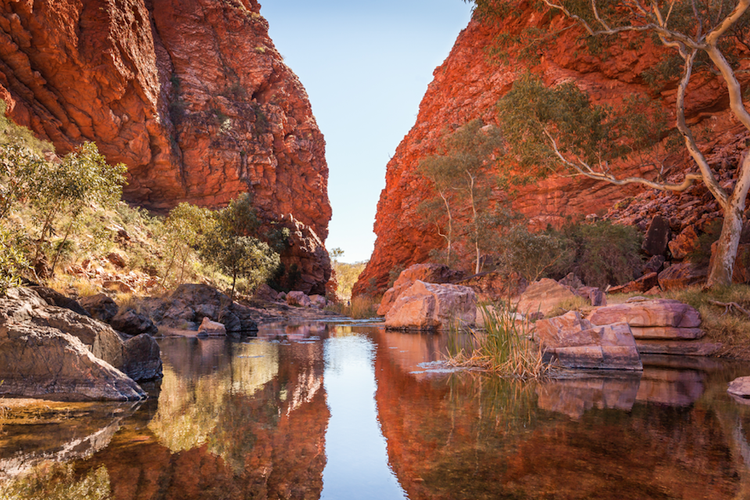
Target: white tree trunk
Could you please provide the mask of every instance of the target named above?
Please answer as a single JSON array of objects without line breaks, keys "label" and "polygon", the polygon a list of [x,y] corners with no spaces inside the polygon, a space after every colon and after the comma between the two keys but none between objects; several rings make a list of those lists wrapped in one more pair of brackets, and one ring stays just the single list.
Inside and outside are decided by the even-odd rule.
[{"label": "white tree trunk", "polygon": [[743,225],[743,214],[745,209],[747,193],[750,187],[750,154],[745,154],[739,169],[739,177],[735,188],[724,207],[724,219],[721,234],[716,246],[708,278],[707,287],[713,288],[732,284],[733,271]]}]

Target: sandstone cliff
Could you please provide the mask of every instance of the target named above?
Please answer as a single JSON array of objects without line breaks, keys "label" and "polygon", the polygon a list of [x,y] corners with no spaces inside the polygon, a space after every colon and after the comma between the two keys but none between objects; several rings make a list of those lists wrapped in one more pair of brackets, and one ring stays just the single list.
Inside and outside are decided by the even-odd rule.
[{"label": "sandstone cliff", "polygon": [[0,5],[0,97],[7,102],[6,115],[52,141],[59,152],[64,153],[86,140],[95,141],[110,162],[124,162],[129,168],[125,199],[151,209],[166,210],[183,201],[210,207],[221,207],[242,192],[253,191],[258,211],[266,218],[294,220],[295,251],[287,252],[286,266],[314,272],[298,284],[307,291],[322,293],[330,273],[328,258],[320,242],[326,240],[331,211],[327,195],[328,168],[325,159],[325,141],[315,122],[306,92],[273,45],[257,0],[28,0],[9,0]]},{"label": "sandstone cliff", "polygon": [[[589,94],[594,102],[618,106],[626,96],[638,93],[661,99],[668,113],[674,102],[676,85],[670,81],[657,93],[647,83],[643,73],[658,64],[663,49],[655,46],[649,40],[639,45],[625,38],[607,47],[597,56],[592,56],[580,31],[566,28],[571,23],[558,16],[541,15],[524,2],[518,2],[518,12],[501,19],[485,20],[476,16],[459,36],[448,58],[434,72],[434,79],[421,103],[416,123],[401,143],[387,167],[386,186],[380,197],[374,228],[377,238],[370,262],[354,289],[354,294],[383,292],[388,282],[389,271],[429,260],[429,251],[443,246],[435,231],[426,226],[417,213],[419,203],[431,194],[431,186],[416,172],[420,161],[435,152],[446,132],[479,117],[487,123],[496,122],[496,104],[499,98],[509,91],[517,77],[527,71],[538,73],[549,86],[571,79]],[[568,218],[604,212],[619,200],[640,192],[638,187],[623,188],[578,177],[552,176],[532,185],[522,186],[513,202],[513,208],[527,216],[533,226],[559,225]],[[704,145],[713,162],[730,162],[737,154],[726,154],[725,148],[734,149],[743,140],[742,129],[728,117],[725,87],[715,78],[705,73],[695,76],[690,87],[687,114],[692,125],[701,122],[709,127],[711,140]],[[552,42],[540,45],[531,58],[519,54],[532,43],[528,39],[507,49],[507,59],[492,57],[500,38],[511,38],[530,29],[538,29],[556,34]],[[656,176],[656,172],[624,164],[622,173]],[[686,157],[674,158],[675,172],[688,161]],[[495,196],[500,200],[504,195],[496,190]]]}]

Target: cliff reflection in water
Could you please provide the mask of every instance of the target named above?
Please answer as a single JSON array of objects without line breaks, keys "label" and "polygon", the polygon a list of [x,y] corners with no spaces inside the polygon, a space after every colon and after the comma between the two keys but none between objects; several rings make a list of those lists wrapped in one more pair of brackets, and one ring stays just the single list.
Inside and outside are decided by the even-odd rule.
[{"label": "cliff reflection in water", "polygon": [[156,406],[151,413],[140,412],[141,421],[131,421],[131,425],[117,435],[110,446],[85,465],[86,469],[104,464],[109,472],[114,499],[273,498],[318,499],[322,488],[322,472],[325,465],[324,437],[329,415],[323,390],[323,344],[319,341],[306,342],[303,338],[317,332],[301,333],[300,329],[292,329],[290,335],[301,342],[289,342],[285,327],[264,332],[264,338],[235,343],[219,339],[165,339],[161,344],[165,360],[164,375]]},{"label": "cliff reflection in water", "polygon": [[750,497],[748,466],[748,434],[750,415],[748,408],[732,403],[725,393],[727,381],[742,373],[708,362],[702,366],[696,361],[685,360],[686,366],[672,366],[678,358],[644,360],[644,374],[592,376],[538,383],[522,383],[474,374],[432,375],[416,366],[420,356],[402,352],[405,344],[423,343],[416,352],[435,353],[436,338],[428,335],[410,335],[407,341],[397,334],[379,331],[377,337],[376,373],[378,377],[377,403],[391,465],[410,499],[579,498],[615,499],[678,498],[700,498],[717,499]]},{"label": "cliff reflection in water", "polygon": [[[750,372],[750,368],[694,358],[645,357],[643,374],[587,374],[539,383],[521,383],[471,372],[445,373],[430,363],[442,359],[446,340],[442,335],[388,332],[380,327],[314,325],[268,327],[241,343],[218,339],[162,339],[165,377],[160,386],[149,389],[157,396],[127,411],[106,406],[80,407],[78,415],[89,416],[86,427],[46,417],[43,423],[2,420],[0,467],[11,480],[4,483],[13,490],[27,489],[26,471],[41,466],[40,478],[64,476],[73,488],[85,480],[104,490],[108,483],[114,499],[293,499],[408,498],[412,500],[524,498],[573,499],[750,498],[750,407],[737,403],[726,395],[727,381]],[[58,474],[44,474],[45,459],[67,462]],[[44,438],[58,432],[59,439]]]}]

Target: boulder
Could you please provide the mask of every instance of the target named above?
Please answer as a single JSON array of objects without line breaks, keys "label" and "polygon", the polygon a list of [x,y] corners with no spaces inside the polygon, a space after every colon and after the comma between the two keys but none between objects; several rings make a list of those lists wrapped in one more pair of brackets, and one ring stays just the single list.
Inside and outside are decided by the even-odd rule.
[{"label": "boulder", "polygon": [[312,303],[310,299],[304,292],[298,291],[291,291],[286,295],[286,300],[287,304],[291,306],[306,307],[310,307]]},{"label": "boulder", "polygon": [[257,315],[250,308],[231,301],[229,297],[211,286],[200,284],[182,284],[168,297],[145,299],[141,305],[142,312],[152,319],[156,325],[163,326],[170,328],[196,330],[205,316],[212,321],[216,321],[225,325],[228,334],[237,336],[257,330],[257,324],[254,319]]},{"label": "boulder", "polygon": [[694,226],[690,225],[683,229],[681,233],[669,242],[668,246],[673,258],[676,259],[681,260],[685,258],[698,247],[698,235]]},{"label": "boulder", "polygon": [[655,255],[650,258],[645,264],[642,270],[643,274],[646,275],[654,272],[658,273],[662,268],[664,264],[666,259],[663,255]]},{"label": "boulder", "polygon": [[689,262],[684,262],[671,265],[661,272],[658,276],[658,282],[663,291],[674,290],[681,290],[693,285],[705,282],[707,278],[707,268],[693,264]]},{"label": "boulder", "polygon": [[626,284],[610,288],[608,291],[609,294],[628,293],[643,293],[658,285],[658,274],[655,272],[650,272],[637,279]]},{"label": "boulder", "polygon": [[93,355],[78,338],[53,328],[19,324],[7,323],[0,327],[0,381],[0,395],[67,400],[72,401],[101,400],[128,401],[144,399],[147,395],[136,382],[109,364]]},{"label": "boulder", "polygon": [[68,309],[81,315],[90,317],[91,316],[79,303],[79,302],[60,293],[50,288],[41,286],[33,286],[29,288],[38,294],[47,304],[63,308]]},{"label": "boulder", "polygon": [[124,310],[120,310],[110,321],[110,326],[120,332],[133,336],[144,334],[157,334],[158,328],[148,316],[137,312],[133,308],[128,308]]},{"label": "boulder", "polygon": [[214,336],[226,336],[227,330],[224,324],[217,322],[211,321],[208,317],[204,317],[202,322],[198,329],[199,335]]},{"label": "boulder", "polygon": [[124,256],[119,253],[115,252],[111,252],[105,257],[110,263],[119,268],[125,268],[128,264],[127,260]]},{"label": "boulder", "polygon": [[396,300],[404,291],[408,289],[417,281],[421,281],[425,283],[449,283],[460,280],[463,276],[462,272],[452,270],[444,265],[430,263],[414,264],[400,273],[392,288],[386,291],[376,314],[383,316],[387,314],[388,310],[392,307]]},{"label": "boulder", "polygon": [[108,296],[102,293],[82,298],[80,301],[81,306],[94,318],[104,322],[109,323],[114,316],[118,313],[119,308],[115,301]]},{"label": "boulder", "polygon": [[447,328],[452,321],[463,323],[474,324],[476,317],[476,296],[472,288],[456,285],[426,283],[418,280],[400,295],[386,315],[385,322],[386,328],[428,330]]},{"label": "boulder", "polygon": [[147,334],[140,334],[126,341],[123,345],[123,362],[122,371],[135,381],[143,381],[156,379],[162,377],[162,361],[160,355],[160,349],[158,344],[152,336]]},{"label": "boulder", "polygon": [[750,399],[750,377],[745,376],[734,379],[729,385],[727,391],[730,395],[738,397],[744,399]]},{"label": "boulder", "polygon": [[665,254],[670,237],[671,231],[668,220],[658,215],[652,219],[652,220],[646,233],[642,246],[643,251],[652,256]]},{"label": "boulder", "polygon": [[704,332],[698,328],[701,323],[700,315],[696,309],[679,301],[666,299],[658,299],[654,300],[640,300],[636,302],[614,305],[597,309],[587,318],[594,325],[602,325],[621,322],[627,323],[631,326],[634,337],[638,339],[660,339],[664,340],[695,339],[700,338]]},{"label": "boulder", "polygon": [[257,288],[254,293],[254,298],[261,300],[272,302],[276,301],[278,298],[278,293],[272,288],[268,285],[264,283]]},{"label": "boulder", "polygon": [[[95,357],[130,375],[129,371],[126,365],[126,349],[121,338],[110,326],[90,317],[81,315],[67,309],[49,305],[33,290],[21,288],[15,288],[8,291],[5,298],[0,299],[0,325],[21,325],[36,328],[50,329],[76,337]],[[158,348],[154,354],[149,354],[150,357],[139,360],[145,363],[161,364]],[[130,354],[130,364],[136,361],[134,354]],[[135,380],[140,380],[139,375],[135,374]]]},{"label": "boulder", "polygon": [[540,346],[553,348],[567,346],[585,345],[591,343],[592,338],[589,334],[585,334],[580,338],[581,332],[590,330],[592,326],[588,320],[582,318],[579,312],[575,311],[571,311],[563,315],[547,319],[538,320],[535,324],[534,331],[534,339]]},{"label": "boulder", "polygon": [[596,326],[583,330],[559,330],[562,335],[555,339],[558,347],[547,346],[543,342],[544,358],[568,368],[585,369],[630,370],[642,370],[643,366],[630,327],[625,323],[617,323],[612,325]]},{"label": "boulder", "polygon": [[320,295],[310,295],[309,298],[311,303],[311,307],[313,307],[319,309],[324,309],[327,304],[327,302],[326,298]]},{"label": "boulder", "polygon": [[551,279],[544,278],[542,280],[531,283],[518,300],[517,305],[518,312],[524,314],[540,312],[545,315],[558,308],[565,302],[573,300],[576,296],[570,288]]},{"label": "boulder", "polygon": [[528,287],[528,282],[517,273],[512,273],[508,275],[496,272],[487,272],[472,276],[466,279],[454,283],[472,288],[477,296],[478,301],[483,302],[507,302],[510,297],[515,297],[521,294]]},{"label": "boulder", "polygon": [[573,291],[574,294],[588,300],[592,306],[598,307],[607,305],[606,294],[599,289],[600,288],[583,286]]}]

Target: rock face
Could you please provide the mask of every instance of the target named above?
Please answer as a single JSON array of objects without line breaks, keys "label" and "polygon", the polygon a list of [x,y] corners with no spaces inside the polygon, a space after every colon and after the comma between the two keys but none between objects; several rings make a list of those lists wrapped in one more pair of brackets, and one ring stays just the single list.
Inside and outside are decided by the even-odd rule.
[{"label": "rock face", "polygon": [[[119,370],[135,380],[148,380],[161,376],[161,361],[158,345],[151,339],[155,348],[148,351],[140,351],[147,358],[137,358],[135,354],[128,350],[119,335],[109,326],[88,316],[84,316],[74,312],[70,309],[50,305],[31,289],[17,288],[8,291],[6,297],[0,299],[0,327],[20,325],[24,328],[38,328],[45,332],[56,332],[74,337],[96,358]],[[144,378],[138,373],[128,371],[128,365],[136,361],[157,366],[150,376]],[[46,346],[47,342],[43,340],[34,345]],[[58,346],[65,341],[64,340],[52,342]]]},{"label": "rock face", "polygon": [[[219,1],[211,0],[136,0],[112,1],[34,0],[27,2],[11,0],[0,5],[0,96],[7,104],[6,115],[52,141],[59,152],[66,153],[84,141],[94,141],[110,162],[127,164],[129,173],[124,198],[152,209],[166,210],[183,201],[210,207],[222,207],[242,192],[251,191],[262,218],[290,217],[321,241],[326,240],[331,212],[327,194],[328,169],[325,159],[325,142],[313,116],[308,97],[300,81],[284,63],[268,34],[268,25],[256,0]],[[290,254],[283,261],[288,268],[296,264],[302,273],[303,282],[323,287],[331,268],[326,256],[316,250]],[[320,267],[312,275],[305,270]]]},{"label": "rock face", "polygon": [[701,321],[698,311],[690,306],[675,300],[660,299],[655,300],[613,305],[596,309],[588,319],[593,325],[604,325],[619,322],[627,322],[631,327],[636,339],[657,339],[664,340],[697,339],[703,336],[704,332],[699,328]]},{"label": "rock face", "polygon": [[470,324],[474,324],[476,317],[476,296],[471,288],[455,285],[425,283],[421,281],[417,281],[400,295],[386,315],[385,322],[386,328],[425,330],[443,329],[449,326],[452,321]]},{"label": "rock face", "polygon": [[[445,247],[435,230],[425,223],[418,213],[420,203],[433,195],[430,184],[417,172],[420,161],[436,152],[446,130],[453,130],[478,117],[488,123],[496,122],[496,101],[511,89],[514,81],[529,70],[541,76],[548,86],[571,80],[588,93],[593,102],[618,107],[624,97],[637,94],[654,95],[642,74],[657,65],[663,49],[648,41],[638,44],[622,40],[612,45],[612,53],[605,49],[600,56],[593,56],[584,46],[584,37],[559,16],[537,13],[528,2],[513,5],[514,14],[501,20],[475,17],[459,36],[448,58],[434,71],[434,78],[423,98],[415,125],[399,146],[387,167],[386,186],[380,197],[374,228],[377,238],[373,254],[353,291],[355,295],[364,293],[372,281],[380,292],[386,289],[389,271],[395,267],[428,261],[430,250]],[[568,216],[577,217],[598,213],[611,207],[617,202],[638,194],[639,187],[619,187],[574,176],[551,176],[518,188],[518,196],[512,200],[513,208],[530,218],[532,228],[545,228],[548,224],[561,225]],[[706,146],[713,163],[726,166],[727,174],[745,148],[741,134],[727,111],[726,89],[711,74],[701,73],[692,85],[686,112],[692,124],[705,124],[711,119],[712,139]],[[538,29],[555,32],[554,41],[533,47],[534,59],[515,57],[527,47],[513,46],[514,37],[527,41],[529,32]],[[685,210],[716,211],[716,205],[702,186],[695,186],[688,201],[697,203]],[[660,95],[669,113],[673,108],[676,83],[671,83]],[[657,172],[622,164],[620,174],[652,176]],[[647,222],[643,214],[654,214],[640,205],[627,222]],[[507,60],[494,59],[490,54],[506,44]],[[669,220],[686,201],[669,202],[676,209],[668,214]],[[495,189],[494,196],[503,201],[503,194]],[[727,177],[721,172],[721,182]]]},{"label": "rock face", "polygon": [[401,272],[391,288],[387,290],[382,299],[376,314],[385,316],[402,292],[408,289],[417,281],[421,281],[427,283],[447,283],[455,281],[461,277],[461,273],[451,270],[447,266],[443,265],[429,263],[413,265]]},{"label": "rock face", "polygon": [[643,368],[633,334],[628,324],[623,322],[597,326],[582,318],[578,312],[571,311],[562,316],[537,321],[534,336],[544,351],[545,358],[555,361],[566,367],[584,369],[603,369],[642,370]]},{"label": "rock face", "polygon": [[144,399],[146,395],[136,382],[109,364],[94,356],[78,338],[55,329],[14,324],[7,324],[0,327],[0,379],[4,380],[0,388],[0,395],[72,400],[108,400],[123,401]]}]

